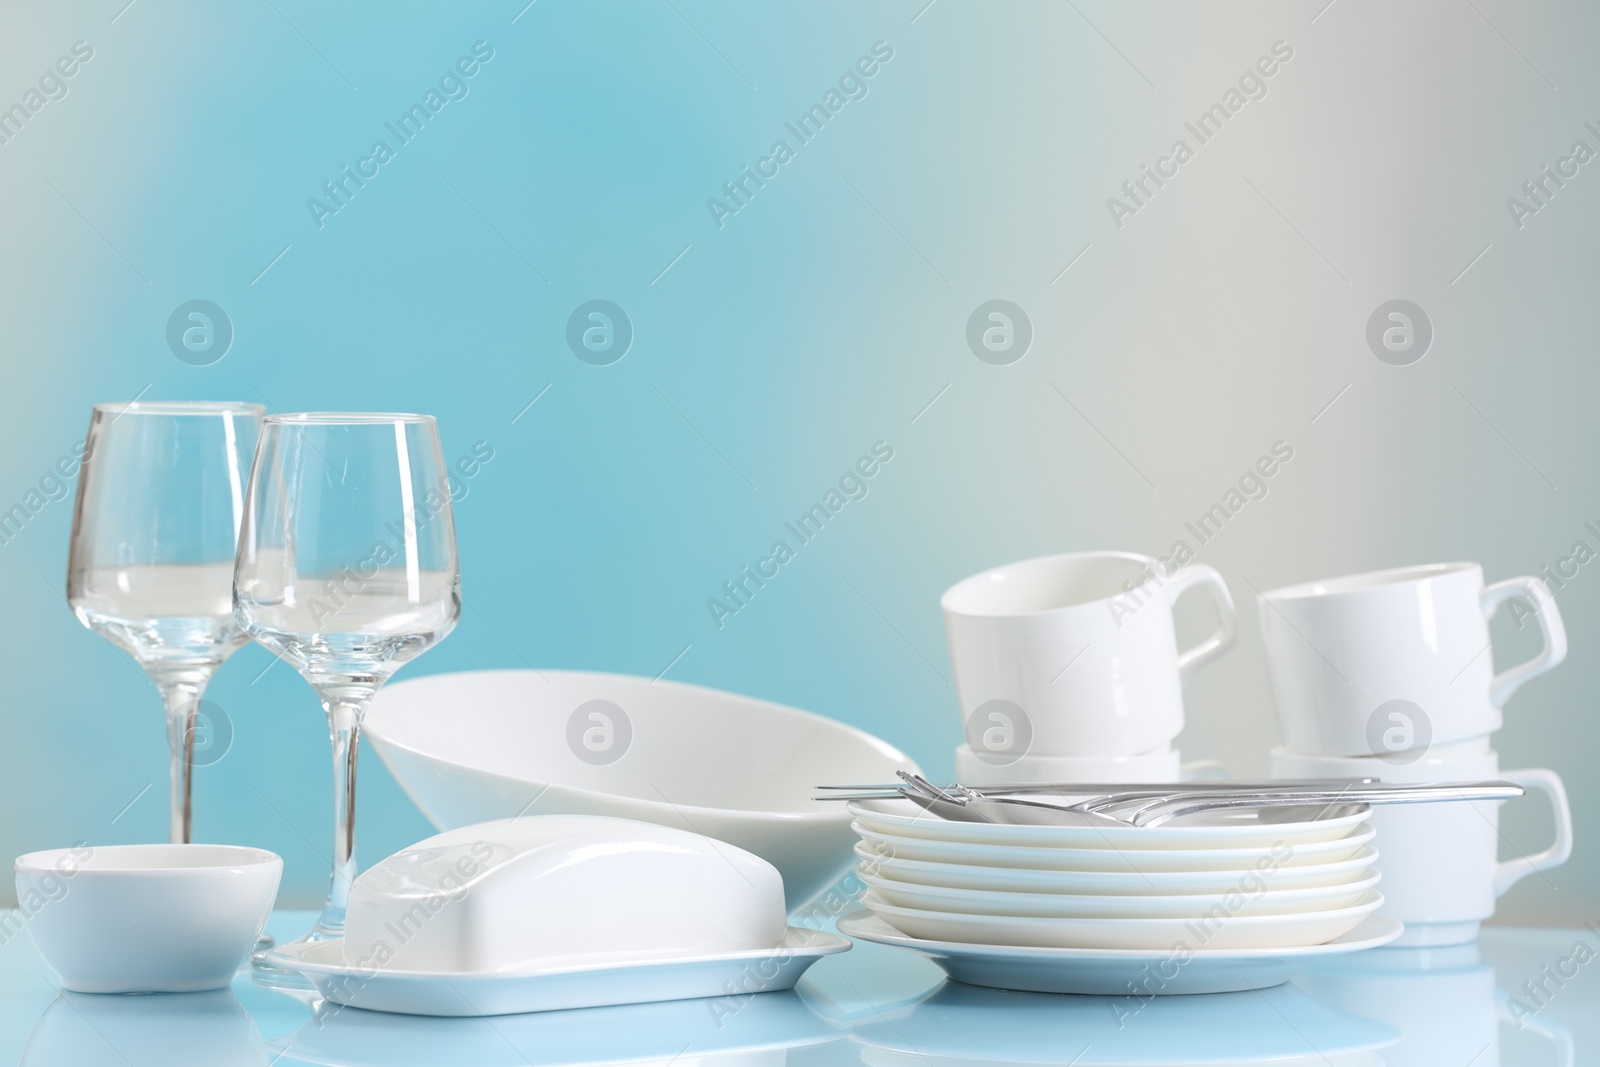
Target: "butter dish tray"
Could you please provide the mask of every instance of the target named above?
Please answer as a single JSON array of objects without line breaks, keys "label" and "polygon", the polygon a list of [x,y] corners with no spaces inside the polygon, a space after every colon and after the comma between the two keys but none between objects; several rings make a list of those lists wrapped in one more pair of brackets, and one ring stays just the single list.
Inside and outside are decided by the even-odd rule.
[{"label": "butter dish tray", "polygon": [[746,994],[792,989],[803,973],[820,958],[851,949],[850,939],[823,931],[789,926],[782,944],[771,948],[699,956],[659,959],[590,961],[581,966],[543,966],[488,972],[417,971],[357,966],[346,960],[343,938],[286,945],[267,953],[267,963],[303,974],[326,1001],[346,1006],[407,1015],[477,1017]]}]

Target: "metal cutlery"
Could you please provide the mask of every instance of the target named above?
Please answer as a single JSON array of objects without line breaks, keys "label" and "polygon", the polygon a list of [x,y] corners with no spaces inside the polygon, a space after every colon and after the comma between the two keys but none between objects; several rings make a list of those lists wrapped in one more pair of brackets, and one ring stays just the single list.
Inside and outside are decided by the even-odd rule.
[{"label": "metal cutlery", "polygon": [[[1302,788],[1334,788],[1354,784],[1374,784],[1380,780],[1371,778],[1323,778],[1319,779],[1283,779],[1264,781],[1217,780],[1156,783],[1070,783],[966,785],[961,787],[989,797],[1046,795],[1069,796],[1098,796],[1112,793],[1162,795],[1181,788],[1185,792],[1212,792],[1271,791]],[[830,794],[813,798],[819,800],[890,799],[899,795],[904,783],[877,783],[848,785],[820,785],[813,787]],[[951,790],[959,787],[951,785],[940,788]]]},{"label": "metal cutlery", "polygon": [[[1403,785],[1375,783],[1370,780],[1305,783],[1227,783],[1229,788],[1192,789],[1188,786],[1114,787],[1069,805],[995,794],[963,785],[942,788],[915,774],[901,771],[902,785],[893,791],[851,796],[833,794],[815,799],[877,799],[903,797],[941,817],[957,821],[1036,825],[1155,827],[1180,816],[1209,811],[1298,806],[1348,806],[1401,803],[1502,800],[1522,795],[1523,788],[1510,782],[1498,781]],[[1070,795],[1083,797],[1087,787],[1073,784]]]}]

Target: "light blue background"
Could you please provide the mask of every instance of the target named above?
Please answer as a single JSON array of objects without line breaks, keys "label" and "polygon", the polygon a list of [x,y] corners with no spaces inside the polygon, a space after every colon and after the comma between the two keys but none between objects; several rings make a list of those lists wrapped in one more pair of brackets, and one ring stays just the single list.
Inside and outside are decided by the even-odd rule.
[{"label": "light blue background", "polygon": [[[438,416],[448,460],[486,440],[495,452],[456,509],[468,606],[456,634],[402,674],[533,664],[657,675],[723,687],[819,711],[878,733],[944,774],[960,734],[936,598],[954,579],[1012,558],[1100,546],[1162,553],[1278,439],[1296,456],[1198,557],[1224,572],[1240,605],[1240,645],[1192,686],[1182,751],[1259,775],[1275,738],[1251,589],[1400,563],[1476,558],[1492,581],[1554,564],[1600,515],[1593,408],[1600,169],[1590,164],[1519,230],[1504,201],[1600,120],[1596,11],[1576,3],[1128,5],[934,2],[741,6],[690,1],[380,6],[108,2],[11,5],[0,18],[0,105],[8,106],[78,39],[95,55],[0,153],[0,311],[8,417],[0,421],[0,508],[9,508],[82,436],[91,403],[130,398],[238,398],[280,409],[426,410]],[[154,840],[165,834],[165,755],[156,694],[110,645],[79,627],[61,598],[71,498],[47,504],[0,553],[6,689],[0,779],[5,854],[67,843]],[[197,835],[273,848],[287,858],[285,902],[312,904],[326,880],[329,770],[323,716],[305,682],[252,647],[227,663],[209,692],[237,731],[230,755],[197,773]],[[1600,909],[1600,862],[1593,847],[1597,566],[1557,593],[1574,650],[1568,664],[1515,697],[1496,743],[1508,766],[1549,765],[1565,774],[1579,824],[1574,862],[1519,886],[1501,908],[1505,920],[1578,921]],[[783,573],[719,631],[705,603],[879,439],[896,457]],[[1119,230],[1105,203],[1279,39],[1295,51],[1256,99]],[[480,39],[495,53],[469,86],[319,231],[305,204]],[[721,230],[705,204],[880,39],[895,58]],[[361,853],[368,863],[430,831],[377,760],[362,764]],[[1372,308],[1401,296],[1427,309],[1437,335],[1424,361],[1403,369],[1378,362],[1363,339]],[[580,363],[563,341],[568,313],[595,297],[624,306],[636,329],[631,352],[609,368]],[[238,336],[226,358],[207,368],[180,363],[163,340],[172,309],[198,297],[226,308]],[[1005,368],[979,362],[963,339],[968,314],[996,297],[1022,305],[1036,332],[1027,357]],[[1506,811],[1507,851],[1541,847],[1549,822],[1533,802]],[[1501,666],[1532,654],[1533,635],[1499,620]],[[1185,605],[1183,634],[1204,630],[1205,612]]]}]

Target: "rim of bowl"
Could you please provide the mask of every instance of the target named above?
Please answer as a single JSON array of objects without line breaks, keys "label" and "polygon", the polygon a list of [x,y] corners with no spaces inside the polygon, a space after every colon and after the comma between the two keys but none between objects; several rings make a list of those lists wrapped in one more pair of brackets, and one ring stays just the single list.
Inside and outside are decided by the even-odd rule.
[{"label": "rim of bowl", "polygon": [[[599,798],[647,806],[651,811],[750,816],[796,822],[824,823],[829,822],[847,823],[854,820],[844,803],[816,803],[816,810],[786,811],[752,808],[737,808],[664,802],[555,782],[540,782],[478,767],[430,753],[378,729],[369,720],[363,723],[363,734],[378,745],[390,745],[405,752],[441,764],[521,784],[540,786],[548,793],[561,793],[582,798]],[[466,675],[507,674],[557,676],[602,676],[703,693],[714,693],[780,711],[862,739],[887,757],[920,774],[920,767],[902,750],[869,732],[815,712],[726,690],[666,679],[652,680],[639,676],[602,672],[560,669],[535,671],[524,668],[503,668],[478,671],[446,672],[407,679],[379,691],[391,691],[401,686],[419,686],[434,679]]]},{"label": "rim of bowl", "polygon": [[[250,846],[201,843],[178,844],[135,843],[95,846],[84,845],[36,851],[19,856],[14,862],[14,870],[20,872],[24,870],[52,873],[71,872],[73,877],[89,874],[117,874],[121,875],[162,874],[222,870],[232,867],[258,866],[283,863],[281,857],[271,851]],[[118,853],[148,853],[173,849],[194,851],[196,858],[208,854],[226,858],[223,862],[144,864],[116,862]],[[97,853],[112,861],[108,864],[86,865]],[[87,853],[80,861],[68,862],[80,850]]]}]

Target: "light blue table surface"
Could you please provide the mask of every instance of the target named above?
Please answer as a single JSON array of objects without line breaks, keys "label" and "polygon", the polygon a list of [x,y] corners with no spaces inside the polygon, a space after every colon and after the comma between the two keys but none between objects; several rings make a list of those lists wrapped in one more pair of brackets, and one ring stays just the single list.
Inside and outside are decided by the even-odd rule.
[{"label": "light blue table surface", "polygon": [[[1303,972],[1292,984],[1263,992],[1160,998],[1150,1001],[1001,992],[947,983],[935,966],[908,952],[867,944],[815,965],[795,992],[752,996],[730,1011],[726,1002],[693,1001],[482,1019],[426,1019],[318,1006],[256,985],[245,971],[228,990],[202,994],[130,997],[61,994],[24,934],[0,947],[0,1061],[47,1067],[270,1064],[417,1065],[631,1064],[698,1065],[854,1064],[953,1067],[959,1064],[1425,1064],[1434,1067],[1600,1063],[1600,935],[1589,929],[1486,929],[1479,944],[1444,950],[1377,949]],[[310,912],[275,913],[270,931],[291,938],[310,926]]]}]

